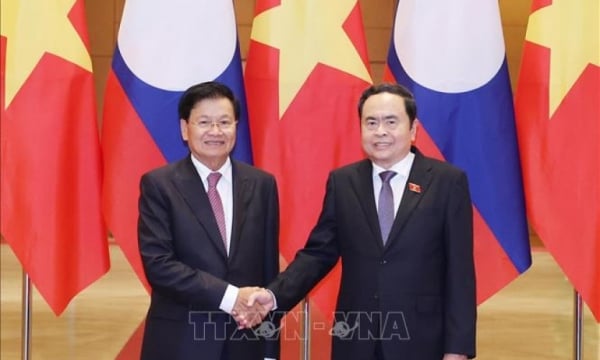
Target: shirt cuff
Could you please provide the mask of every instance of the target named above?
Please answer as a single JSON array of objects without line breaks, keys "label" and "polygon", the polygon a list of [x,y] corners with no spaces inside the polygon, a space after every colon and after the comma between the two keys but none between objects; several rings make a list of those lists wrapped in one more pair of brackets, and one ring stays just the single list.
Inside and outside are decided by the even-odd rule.
[{"label": "shirt cuff", "polygon": [[235,286],[228,284],[219,307],[221,310],[229,314],[231,314],[232,311],[239,293],[239,288]]},{"label": "shirt cuff", "polygon": [[273,311],[277,309],[277,300],[274,294],[271,290],[267,289],[264,289],[270,293],[273,300],[274,305],[272,309],[270,310]]}]

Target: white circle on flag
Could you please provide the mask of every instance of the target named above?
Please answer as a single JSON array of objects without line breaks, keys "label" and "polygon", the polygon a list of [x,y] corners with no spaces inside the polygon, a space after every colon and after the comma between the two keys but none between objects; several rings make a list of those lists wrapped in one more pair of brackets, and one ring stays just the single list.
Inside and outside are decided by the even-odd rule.
[{"label": "white circle on flag", "polygon": [[466,92],[483,86],[495,76],[504,60],[505,50],[498,5],[497,1],[487,0],[400,0],[398,6],[394,27],[394,46],[401,64],[411,79],[425,87],[439,92],[452,93]]},{"label": "white circle on flag", "polygon": [[124,60],[131,71],[141,80],[157,88],[175,91],[181,91],[198,82],[213,80],[222,73],[230,63],[236,49],[237,39],[234,9],[232,3],[228,1],[204,0],[126,0],[118,36],[118,45]]}]

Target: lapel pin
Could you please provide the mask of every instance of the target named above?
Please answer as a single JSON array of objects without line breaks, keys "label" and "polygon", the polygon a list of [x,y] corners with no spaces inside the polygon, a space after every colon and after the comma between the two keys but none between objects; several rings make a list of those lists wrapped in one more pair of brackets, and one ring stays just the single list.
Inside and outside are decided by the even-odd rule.
[{"label": "lapel pin", "polygon": [[421,194],[421,189],[420,185],[412,183],[408,183],[409,192],[410,191]]}]

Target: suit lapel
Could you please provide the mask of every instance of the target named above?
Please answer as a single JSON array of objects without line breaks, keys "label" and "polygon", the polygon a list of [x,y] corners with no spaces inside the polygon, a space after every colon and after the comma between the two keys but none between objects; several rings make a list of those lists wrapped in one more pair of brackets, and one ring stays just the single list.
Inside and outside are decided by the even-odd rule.
[{"label": "suit lapel", "polygon": [[381,237],[381,233],[375,201],[373,193],[373,168],[370,160],[364,160],[358,164],[356,171],[357,171],[357,175],[353,183],[354,189],[360,201],[361,206],[365,214],[365,217],[370,228],[373,234],[373,239],[377,239],[376,244],[379,248],[383,248],[383,242]]},{"label": "suit lapel", "polygon": [[412,148],[415,154],[415,158],[403,193],[401,202],[393,223],[392,228],[390,232],[389,239],[386,244],[386,249],[391,243],[395,241],[404,226],[407,222],[413,211],[427,191],[432,177],[430,164],[428,162],[416,148]]},{"label": "suit lapel", "polygon": [[254,182],[248,178],[242,167],[238,165],[236,161],[232,160],[233,193],[233,216],[232,229],[229,260],[233,259],[234,256],[239,248],[240,236],[253,192]]},{"label": "suit lapel", "polygon": [[208,197],[201,179],[196,170],[189,156],[179,163],[177,174],[174,179],[174,184],[176,188],[180,193],[189,207],[191,211],[198,221],[208,234],[210,239],[226,259],[227,255]]}]

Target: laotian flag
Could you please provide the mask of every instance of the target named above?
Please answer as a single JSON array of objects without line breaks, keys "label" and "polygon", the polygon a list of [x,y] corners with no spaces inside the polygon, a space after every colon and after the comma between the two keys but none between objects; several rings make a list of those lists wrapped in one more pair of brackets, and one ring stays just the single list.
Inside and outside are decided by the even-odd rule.
[{"label": "laotian flag", "polygon": [[446,160],[465,170],[468,175],[473,204],[475,241],[474,247],[477,281],[477,299],[480,304],[530,267],[531,259],[515,125],[513,102],[508,73],[502,30],[497,0],[399,0],[388,57],[386,78],[407,86],[415,94],[421,126],[417,135],[417,146],[428,155]]},{"label": "laotian flag", "polygon": [[233,153],[235,158],[248,162],[252,161],[249,139],[241,61],[233,3],[229,1],[197,0],[162,1],[158,0],[128,0],[125,4],[112,64],[106,87],[103,119],[102,144],[104,155],[104,180],[103,207],[109,229],[139,277],[148,289],[138,250],[137,239],[137,228],[139,185],[141,175],[150,170],[188,155],[188,147],[181,137],[177,107],[180,96],[190,86],[201,82],[213,80],[223,82],[232,88],[242,104],[241,116],[239,120],[237,143]]}]

